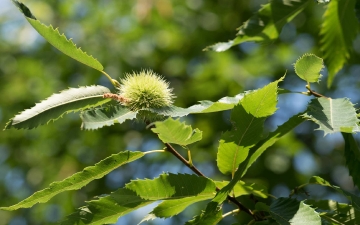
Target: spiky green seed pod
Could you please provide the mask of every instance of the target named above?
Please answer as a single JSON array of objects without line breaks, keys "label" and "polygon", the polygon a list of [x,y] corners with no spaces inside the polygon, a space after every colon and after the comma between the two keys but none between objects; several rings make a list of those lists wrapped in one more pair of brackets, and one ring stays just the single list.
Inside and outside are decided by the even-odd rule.
[{"label": "spiky green seed pod", "polygon": [[139,73],[126,74],[125,78],[121,79],[121,85],[119,88],[119,95],[125,99],[122,104],[128,107],[133,111],[152,108],[159,108],[163,107],[170,106],[173,102],[174,95],[172,93],[172,89],[169,88],[169,83],[165,81],[162,77],[150,70],[144,70]]}]

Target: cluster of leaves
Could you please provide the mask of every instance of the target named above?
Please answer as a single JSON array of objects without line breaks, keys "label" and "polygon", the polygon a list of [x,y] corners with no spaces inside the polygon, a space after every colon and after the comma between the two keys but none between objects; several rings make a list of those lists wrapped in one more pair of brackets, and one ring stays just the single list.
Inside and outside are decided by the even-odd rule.
[{"label": "cluster of leaves", "polygon": [[[329,1],[316,1],[319,3],[327,3],[321,27],[319,34],[321,37],[320,47],[323,53],[323,57],[329,73],[327,84],[331,85],[336,74],[344,65],[349,58],[352,47],[352,43],[358,32],[358,20],[354,9],[358,9],[358,4],[356,0],[333,0]],[[242,25],[238,29],[235,39],[228,42],[218,43],[208,47],[206,49],[220,52],[228,49],[233,46],[249,41],[267,42],[272,41],[278,38],[284,25],[292,20],[306,8],[310,4],[315,2],[311,0],[292,0],[288,1],[276,0],[272,0],[268,3],[263,5],[261,9]],[[355,8],[356,3],[357,7]]]},{"label": "cluster of leaves", "polygon": [[[117,102],[113,103],[110,98],[103,98],[104,94],[109,94],[111,90],[102,86],[94,86],[71,88],[52,96],[30,109],[25,110],[9,121],[5,128],[30,129],[57,119],[66,113],[80,111],[84,129],[96,129],[133,119],[144,112],[169,118],[163,121],[157,121],[149,125],[151,129],[165,145],[165,149],[146,152],[124,151],[110,156],[96,164],[61,181],[52,183],[49,187],[34,194],[15,205],[0,208],[4,210],[12,210],[31,207],[37,203],[44,203],[61,192],[80,189],[95,179],[99,179],[118,167],[136,160],[150,153],[170,152],[196,173],[196,175],[163,173],[157,178],[150,180],[134,180],[109,195],[90,201],[86,205],[64,219],[60,224],[95,224],[114,223],[120,217],[139,208],[159,200],[163,201],[155,207],[143,221],[155,218],[167,218],[179,214],[188,206],[201,201],[210,200],[205,210],[186,224],[215,224],[226,216],[243,210],[252,217],[256,224],[319,224],[323,222],[336,223],[358,223],[356,215],[360,212],[358,197],[339,188],[319,177],[314,177],[300,188],[310,184],[314,184],[332,188],[348,198],[349,204],[334,202],[330,200],[315,201],[311,200],[298,201],[290,196],[286,198],[276,198],[270,205],[256,201],[251,208],[246,207],[236,198],[245,195],[253,195],[264,199],[269,197],[265,187],[256,183],[246,183],[241,180],[249,168],[266,150],[287,133],[306,120],[310,120],[319,125],[318,129],[324,131],[325,135],[342,131],[345,142],[345,156],[350,173],[356,185],[360,187],[360,178],[356,172],[360,161],[359,150],[351,133],[359,132],[359,121],[353,104],[347,98],[331,99],[310,89],[310,83],[319,81],[323,63],[322,59],[312,54],[306,54],[297,60],[294,66],[296,74],[306,82],[307,92],[300,93],[316,97],[311,100],[305,112],[295,115],[268,135],[263,135],[264,121],[276,112],[278,94],[292,92],[280,90],[278,86],[285,76],[257,90],[248,91],[232,97],[225,97],[215,102],[203,101],[186,109],[172,105],[160,108],[146,108],[133,111]],[[219,171],[230,178],[225,181],[217,181],[204,176],[193,164],[189,145],[202,140],[202,132],[172,118],[197,113],[210,113],[231,110],[232,129],[223,133],[219,141],[216,161]],[[245,41],[265,41],[277,38],[282,26],[296,16],[310,1],[280,1],[274,0],[260,8],[258,13],[241,27],[239,35],[235,40],[225,44],[218,44],[210,47],[215,50],[222,50]],[[119,83],[104,72],[103,67],[96,59],[82,51],[56,29],[51,26],[46,26],[36,19],[24,4],[14,1],[31,25],[50,43],[59,50],[80,62],[102,72],[115,87],[119,87]],[[322,31],[324,38],[324,52],[329,51],[329,37],[335,37],[326,21],[335,20],[346,28],[352,17],[345,19],[343,14],[336,18],[328,13],[334,11],[348,12],[348,8],[343,9],[339,1],[333,0],[328,6]],[[348,57],[348,41],[353,39],[353,35],[344,36],[347,32],[344,28],[339,34],[344,41],[345,55],[335,54],[343,59]],[[223,214],[222,204],[227,200],[236,205],[239,209]],[[184,159],[170,144],[179,145],[188,150],[188,160]],[[339,70],[338,66],[329,69],[333,75]],[[349,1],[346,7],[354,7],[354,1]],[[331,57],[325,54],[324,59],[330,61]],[[341,60],[341,67],[345,61]]]}]

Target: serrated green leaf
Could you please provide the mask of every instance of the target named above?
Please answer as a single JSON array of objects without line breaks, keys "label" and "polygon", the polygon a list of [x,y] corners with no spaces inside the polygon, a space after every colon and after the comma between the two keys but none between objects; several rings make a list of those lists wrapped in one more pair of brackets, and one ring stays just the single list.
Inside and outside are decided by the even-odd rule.
[{"label": "serrated green leaf", "polygon": [[56,94],[54,94],[45,100],[37,104],[33,107],[24,111],[17,115],[7,123],[5,129],[8,129],[12,127],[19,129],[31,129],[36,127],[47,123],[56,120],[66,113],[75,112],[98,106],[111,100],[107,98],[103,98],[103,94],[111,92],[108,88],[101,86],[85,86],[87,87],[72,88],[68,89]]},{"label": "serrated green leaf", "polygon": [[334,99],[321,97],[321,98],[312,99],[308,106],[306,113],[302,115],[307,119],[312,121],[319,125],[319,128],[316,130],[323,130],[326,135],[330,133],[339,132],[352,133],[360,131],[358,126],[359,120],[357,117],[356,110],[351,102],[346,98]]},{"label": "serrated green leaf", "polygon": [[281,78],[267,85],[262,88],[255,91],[250,92],[241,100],[241,104],[247,112],[251,114],[255,117],[258,118],[263,117],[267,117],[275,113],[276,110],[277,98],[278,83],[282,81],[283,81],[284,77],[281,77]]},{"label": "serrated green leaf", "polygon": [[310,178],[309,183],[310,184],[316,184],[324,186],[329,187],[344,195],[351,203],[354,208],[359,211],[360,211],[360,197],[357,196],[345,190],[344,190],[337,186],[333,185],[332,186],[329,182],[322,178],[318,176],[314,176]]},{"label": "serrated green leaf", "polygon": [[277,88],[278,82],[282,81],[283,77],[278,80],[273,82],[258,90],[250,92],[241,100],[241,104],[235,106],[231,114],[231,120],[233,125],[233,129],[223,134],[220,140],[217,157],[217,164],[220,171],[224,174],[230,174],[233,176],[239,164],[245,160],[248,154],[249,149],[255,145],[261,138],[263,131],[263,125],[267,116],[271,115],[276,111],[277,95]]},{"label": "serrated green leaf", "polygon": [[[233,188],[231,196],[237,197],[245,195],[254,195],[263,198],[267,198],[268,196],[267,188],[264,186],[260,184],[252,183],[247,183],[243,181],[238,181],[234,187]],[[216,187],[220,188],[221,189],[226,186],[229,182],[227,181],[215,181]]]},{"label": "serrated green leaf", "polygon": [[278,224],[283,225],[309,225],[307,224],[316,225],[321,225],[321,219],[318,213],[312,208],[303,201],[300,202],[295,199],[289,198],[277,198],[270,206],[270,214],[272,218],[276,220]]},{"label": "serrated green leaf", "polygon": [[348,204],[341,203],[331,200],[305,200],[306,204],[308,204],[312,206],[313,209],[314,207],[321,217],[323,224],[332,224],[336,225],[340,224],[343,225],[347,225],[360,224],[360,211],[356,210],[355,208]]},{"label": "serrated green leaf", "polygon": [[216,210],[211,214],[202,213],[191,220],[185,223],[185,225],[215,225],[222,220],[222,212],[221,208],[219,208]]},{"label": "serrated green leaf", "polygon": [[171,118],[169,118],[164,121],[158,122],[153,123],[157,127],[150,129],[155,133],[157,133],[160,139],[165,143],[172,143],[184,146],[188,145],[201,140],[202,138],[202,131],[195,129],[193,130],[191,126],[187,125],[184,124],[186,123],[182,123],[178,120],[175,120]]},{"label": "serrated green leaf", "polygon": [[116,191],[112,193],[108,196],[99,198],[98,200],[87,201],[88,205],[80,208],[74,213],[68,216],[62,221],[58,224],[63,225],[76,225],[83,224],[94,225],[113,224],[117,222],[118,218],[123,216],[137,209],[145,206],[154,202],[155,201],[147,200],[143,199],[136,195],[135,191],[128,190],[124,188],[121,188]]},{"label": "serrated green leaf", "polygon": [[136,152],[124,151],[110,156],[101,161],[93,166],[87,167],[82,171],[74,174],[71,176],[61,181],[57,182],[51,183],[48,188],[42,190],[35,193],[29,197],[15,205],[8,207],[1,207],[0,209],[12,211],[21,208],[28,208],[32,206],[37,203],[44,203],[51,199],[54,196],[65,191],[73,190],[77,190],[83,187],[93,180],[101,178],[113,170],[125,164],[129,163],[142,157],[145,154],[142,152]]},{"label": "serrated green leaf", "polygon": [[200,104],[197,104],[190,107],[186,108],[177,107],[172,105],[172,106],[155,109],[148,109],[152,112],[156,113],[160,115],[174,117],[182,117],[188,115],[188,114],[207,113],[222,111],[228,110],[231,109],[243,98],[244,94],[239,94],[234,97],[224,97],[217,101],[218,102],[207,101],[209,100],[204,101],[200,101]]},{"label": "serrated green leaf", "polygon": [[235,39],[227,42],[222,43],[218,43],[208,47],[204,50],[211,50],[219,52],[224,51],[228,49],[233,46],[249,41],[264,42],[268,42],[272,40],[277,39],[280,33],[282,28],[285,24],[289,22],[305,8],[309,2],[309,0],[289,0],[285,1],[279,0],[271,0],[270,3],[263,5],[262,8],[241,26],[239,27],[239,31]]},{"label": "serrated green leaf", "polygon": [[331,0],[329,4],[327,5],[327,9],[324,14],[324,20],[321,27],[320,34],[321,35],[320,48],[323,53],[323,57],[326,65],[328,69],[328,75],[329,73],[327,84],[331,86],[335,75],[343,66],[346,62],[350,55],[350,51],[352,48],[352,43],[357,34],[359,25],[355,15],[354,9],[356,0]]},{"label": "serrated green leaf", "polygon": [[199,177],[195,175],[183,174],[173,174],[161,174],[159,177],[152,180],[135,180],[128,184],[126,184],[126,189],[132,190],[136,192],[138,196],[148,200],[159,200],[166,199],[166,200],[183,198],[188,197],[208,195],[214,193],[216,188],[214,182],[207,178],[203,177]]},{"label": "serrated green leaf", "polygon": [[242,105],[237,105],[233,110],[231,116],[231,120],[233,124],[233,129],[224,133],[221,137],[218,149],[217,158],[217,165],[220,171],[224,174],[231,174],[233,177],[238,165],[244,161],[248,155],[249,149],[257,143],[261,138],[263,131],[263,125],[266,118],[256,118],[251,114],[246,112],[246,111]]},{"label": "serrated green leaf", "polygon": [[117,106],[111,106],[104,108],[100,108],[88,110],[81,112],[80,116],[82,120],[82,128],[88,130],[92,130],[101,128],[105,126],[110,126],[116,123],[120,124],[129,119],[129,120],[134,119],[136,118],[137,112],[133,112],[131,111],[127,108],[120,105],[115,105]]},{"label": "serrated green leaf", "polygon": [[58,30],[59,29],[54,29],[51,25],[47,26],[42,23],[33,16],[30,10],[22,3],[15,0],[11,0],[20,10],[24,15],[30,24],[35,28],[37,32],[41,35],[52,45],[60,51],[74,59],[84,64],[97,70],[102,71],[103,67],[100,62],[99,62],[93,57],[88,55],[79,48],[78,49],[71,39],[67,39],[64,34],[61,35]]},{"label": "serrated green leaf", "polygon": [[303,56],[298,59],[294,65],[295,73],[302,79],[310,83],[313,82],[319,82],[321,76],[320,72],[324,66],[323,63],[323,59],[313,54],[304,54]]},{"label": "serrated green leaf", "polygon": [[346,160],[346,164],[348,168],[349,172],[353,179],[354,184],[358,187],[360,187],[360,173],[359,175],[360,167],[360,150],[352,134],[346,133],[342,133],[345,143],[344,151],[344,155]]}]

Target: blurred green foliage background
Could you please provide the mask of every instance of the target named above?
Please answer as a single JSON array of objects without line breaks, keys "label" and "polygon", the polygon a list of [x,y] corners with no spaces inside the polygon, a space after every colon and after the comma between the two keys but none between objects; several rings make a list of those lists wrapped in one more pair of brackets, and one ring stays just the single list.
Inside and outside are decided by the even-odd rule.
[{"label": "blurred green foliage background", "polygon": [[[42,23],[53,25],[103,64],[107,73],[117,79],[129,73],[143,69],[152,69],[169,81],[177,97],[174,105],[188,107],[201,100],[215,101],[225,96],[233,96],[246,90],[259,88],[287,73],[286,79],[279,86],[296,91],[305,91],[305,83],[294,75],[292,63],[305,52],[314,53],[321,57],[318,34],[324,7],[314,2],[290,23],[284,26],[279,40],[267,44],[245,43],[220,53],[202,51],[206,46],[234,38],[238,27],[268,1],[260,0],[245,1],[229,0],[188,0],[86,1],[55,0],[47,1],[23,0]],[[5,130],[0,133],[0,206],[8,206],[16,203],[38,190],[45,188],[52,182],[62,179],[93,164],[114,153],[125,150],[139,150],[143,151],[163,148],[155,135],[147,130],[145,124],[132,121],[94,131],[80,131],[81,120],[77,114],[70,114],[55,122],[32,130]],[[16,114],[55,93],[67,88],[95,84],[111,87],[107,79],[99,72],[83,65],[56,50],[50,45],[30,26],[22,15],[10,1],[2,0],[0,6],[0,126],[4,127],[7,121]],[[342,136],[337,134],[324,137],[322,132],[313,130],[317,127],[308,121],[267,151],[253,166],[245,178],[266,185],[270,193],[276,196],[287,196],[291,189],[305,182],[313,175],[319,175],[350,191],[356,191],[345,165]],[[39,204],[30,209],[23,209],[12,212],[0,211],[0,224],[20,225],[45,224],[56,222],[94,197],[114,191],[132,179],[157,177],[161,172],[192,173],[169,154],[152,154],[114,171],[103,179],[97,180],[80,190],[61,194],[45,204]],[[209,177],[219,180],[229,179],[219,173],[215,161],[218,142],[221,133],[231,128],[230,112],[201,115],[192,115],[185,118],[188,123],[203,131],[203,140],[192,146],[194,164]],[[360,37],[357,37],[350,62],[337,76],[331,90],[326,89],[326,69],[322,83],[312,86],[318,92],[331,97],[349,97],[353,103],[359,102],[359,82],[357,77],[360,71]],[[310,98],[296,93],[279,96],[279,111],[267,121],[267,133],[295,114],[305,109]],[[182,224],[200,212],[200,208],[192,207],[178,216],[167,220],[155,220],[146,224]],[[312,198],[329,198],[344,202],[342,197],[322,187],[313,187],[308,190]],[[120,219],[118,224],[136,224],[152,209],[147,207]],[[241,214],[223,220],[222,225],[247,218]]]}]

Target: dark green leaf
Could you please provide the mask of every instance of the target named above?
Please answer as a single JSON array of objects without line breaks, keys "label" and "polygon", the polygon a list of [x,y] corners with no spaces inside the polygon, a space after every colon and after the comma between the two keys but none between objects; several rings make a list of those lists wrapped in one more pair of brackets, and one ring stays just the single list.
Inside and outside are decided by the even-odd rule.
[{"label": "dark green leaf", "polygon": [[356,210],[355,208],[348,204],[340,203],[337,202],[332,200],[318,200],[320,201],[312,200],[306,200],[306,204],[308,204],[312,206],[313,209],[314,207],[321,217],[323,224],[332,224],[336,225],[340,224],[343,225],[347,225],[360,224],[360,211]]},{"label": "dark green leaf", "polygon": [[320,43],[320,47],[323,53],[323,57],[328,70],[329,75],[327,85],[331,86],[335,75],[343,66],[346,62],[350,55],[350,50],[352,47],[352,43],[357,34],[359,25],[355,15],[355,6],[356,0],[331,0],[324,15],[324,19],[323,23],[321,27],[320,34],[322,37]]},{"label": "dark green leaf", "polygon": [[346,133],[342,133],[343,137],[345,141],[344,155],[346,160],[346,162],[349,172],[353,179],[354,184],[358,187],[360,187],[360,172],[359,174],[360,168],[360,150],[352,134]]},{"label": "dark green leaf", "polygon": [[360,197],[357,196],[345,190],[344,190],[337,186],[331,185],[329,182],[322,178],[318,176],[314,176],[309,180],[309,184],[316,184],[332,188],[343,195],[348,198],[352,205],[356,210],[360,211]]}]

